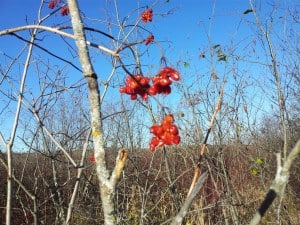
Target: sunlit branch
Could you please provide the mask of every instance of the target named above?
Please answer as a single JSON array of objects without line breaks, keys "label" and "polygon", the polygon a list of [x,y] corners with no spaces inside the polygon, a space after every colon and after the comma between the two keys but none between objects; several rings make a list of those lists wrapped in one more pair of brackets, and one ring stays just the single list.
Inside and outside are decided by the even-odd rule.
[{"label": "sunlit branch", "polygon": [[71,218],[74,206],[74,201],[75,203],[76,197],[79,189],[80,179],[84,168],[84,162],[88,146],[88,144],[91,134],[91,130],[90,128],[86,136],[85,142],[83,146],[81,158],[79,166],[77,173],[76,180],[73,190],[72,195],[70,200],[69,205],[67,212],[66,220],[65,220],[68,225]]},{"label": "sunlit branch", "polygon": [[172,222],[171,225],[178,225],[182,224],[183,219],[186,215],[193,201],[197,194],[203,186],[205,181],[206,181],[207,176],[207,172],[204,172],[199,178],[195,185],[194,186],[190,194],[185,200],[178,214],[174,217]]},{"label": "sunlit branch", "polygon": [[[70,38],[74,40],[75,40],[75,36],[72,34],[65,32],[64,32],[57,28],[47,27],[49,26],[35,25],[28,25],[24,26],[8,29],[1,31],[0,32],[0,36],[2,36],[16,32],[19,32],[24,30],[35,29],[44,30],[57,34]],[[114,51],[103,46],[87,41],[86,43],[92,47],[98,48],[99,49],[115,57],[119,55]]]}]

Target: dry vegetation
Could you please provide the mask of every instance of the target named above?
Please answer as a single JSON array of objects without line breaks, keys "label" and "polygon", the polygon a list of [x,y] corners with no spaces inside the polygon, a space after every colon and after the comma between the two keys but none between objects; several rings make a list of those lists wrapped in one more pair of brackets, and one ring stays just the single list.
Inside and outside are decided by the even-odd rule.
[{"label": "dry vegetation", "polygon": [[[275,166],[275,154],[278,146],[268,146],[268,152],[261,143],[260,146],[229,145],[225,146],[208,146],[203,165],[210,175],[206,181],[204,186],[196,198],[183,224],[226,224],[233,224],[233,218],[237,219],[239,224],[246,224],[263,199],[268,188],[274,176]],[[183,149],[172,148],[165,151],[161,149],[153,154],[147,150],[137,149],[130,152],[128,161],[116,191],[116,209],[120,219],[119,224],[161,224],[169,219],[177,212],[187,193],[193,174],[193,166],[197,157],[197,147],[188,147]],[[30,192],[34,194],[37,199],[38,211],[38,217],[41,224],[53,224],[62,223],[59,218],[66,214],[76,179],[76,169],[69,165],[63,154],[58,151],[53,158],[37,152],[26,154],[15,154],[14,174]],[[94,165],[89,159],[92,154],[90,150],[86,157],[84,171],[80,180],[80,185],[71,220],[72,224],[103,224],[103,217],[98,186]],[[296,225],[300,219],[298,210],[300,210],[299,181],[300,164],[298,159],[292,170],[289,184],[285,193],[280,213],[282,224],[289,224]],[[13,224],[33,224],[33,219],[32,215],[33,209],[32,199],[31,201],[16,182],[13,189],[14,196],[13,213]],[[276,203],[264,219],[262,224],[276,224],[277,210]],[[108,164],[113,165],[117,153],[115,149],[108,149]],[[5,205],[6,193],[5,182],[1,186],[1,206]],[[70,152],[77,161],[81,157],[81,151]],[[2,181],[6,179],[5,169],[2,165],[0,174]],[[57,185],[54,184],[53,175],[53,165],[57,174]],[[264,163],[260,165],[255,164],[255,159],[263,159]],[[258,167],[257,174],[250,173],[253,167]],[[5,209],[1,207],[1,218],[5,218]]]},{"label": "dry vegetation", "polygon": [[[89,12],[81,12],[75,1],[52,1],[42,1],[36,24],[0,31],[0,39],[9,35],[27,46],[15,46],[19,53],[12,57],[0,48],[0,56],[4,63],[0,67],[0,121],[3,127],[0,131],[0,224],[13,225],[31,224],[38,225],[100,224],[113,225],[161,225],[165,224],[200,225],[246,225],[260,205],[278,173],[275,154],[280,152],[282,164],[300,137],[300,112],[299,39],[297,28],[299,20],[296,7],[278,7],[279,1],[269,6],[267,18],[259,6],[262,1],[249,1],[249,9],[240,13],[236,33],[240,32],[241,27],[250,27],[251,33],[241,41],[233,38],[231,43],[213,43],[210,31],[214,24],[209,22],[210,29],[206,30],[207,42],[198,46],[200,54],[195,66],[188,52],[172,64],[162,48],[170,48],[169,42],[158,43],[147,29],[146,23],[154,22],[153,15],[164,18],[172,15],[173,11],[168,9],[166,14],[158,15],[155,10],[170,1],[154,1],[153,10],[147,6],[128,12],[122,20],[117,16],[93,19],[87,16]],[[262,224],[298,225],[300,220],[300,161],[298,156],[291,169],[287,188],[280,194],[262,219]],[[181,139],[180,145],[160,146],[155,152],[149,152],[149,127],[164,118],[166,114],[173,114]],[[167,80],[163,97],[160,85],[155,84],[155,96],[150,95],[150,85],[144,84],[142,89],[135,81],[137,73],[147,76],[161,74],[162,67],[173,70],[172,86],[170,76],[160,76],[158,80]],[[204,185],[196,195],[182,222],[175,223],[174,219],[185,203],[193,178],[201,178],[196,171],[206,174]],[[61,48],[57,53],[52,53],[51,37],[60,34]],[[119,14],[117,2],[107,1],[107,15]],[[158,65],[148,64],[149,57],[158,58]],[[94,71],[93,62],[102,63],[100,71]],[[133,83],[142,99],[128,87]],[[81,25],[96,25],[104,31]],[[49,18],[57,20],[57,28]],[[214,7],[211,18],[216,17]],[[131,82],[123,82],[131,76]],[[123,87],[123,95],[118,91]],[[287,32],[282,36],[281,29]]]}]

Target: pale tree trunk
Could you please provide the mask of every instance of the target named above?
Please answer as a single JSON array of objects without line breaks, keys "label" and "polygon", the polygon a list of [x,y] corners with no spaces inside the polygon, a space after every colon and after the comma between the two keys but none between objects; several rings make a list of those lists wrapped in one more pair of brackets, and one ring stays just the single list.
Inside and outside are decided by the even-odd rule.
[{"label": "pale tree trunk", "polygon": [[93,139],[94,150],[94,154],[96,162],[96,170],[99,183],[103,211],[104,215],[105,225],[112,225],[117,224],[117,219],[114,207],[114,201],[115,187],[125,164],[127,156],[127,150],[121,150],[118,155],[116,165],[111,175],[107,167],[105,159],[105,154],[103,133],[101,111],[101,107],[99,85],[97,79],[97,75],[93,68],[89,55],[82,21],[80,16],[78,4],[76,0],[68,0],[68,3],[76,45],[77,45],[79,59],[82,67],[83,75],[86,79],[88,86],[91,117],[91,127]]}]

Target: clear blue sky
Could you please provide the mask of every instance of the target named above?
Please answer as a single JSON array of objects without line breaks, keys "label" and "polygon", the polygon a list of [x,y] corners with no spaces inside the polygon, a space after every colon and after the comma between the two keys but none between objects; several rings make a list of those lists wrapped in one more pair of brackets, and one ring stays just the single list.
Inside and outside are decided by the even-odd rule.
[{"label": "clear blue sky", "polygon": [[[168,1],[160,1],[154,8],[154,19],[152,23],[147,24],[146,28],[152,31],[157,41],[170,41],[171,45],[167,52],[173,55],[180,57],[188,52],[193,57],[198,56],[200,48],[208,45],[207,33],[210,29],[211,44],[229,45],[231,41],[237,43],[247,38],[254,32],[246,24],[244,18],[251,22],[253,19],[251,14],[243,15],[244,11],[250,8],[248,0],[186,0],[170,0]],[[21,26],[25,24],[34,24],[37,20],[37,11],[40,5],[40,1],[36,0],[0,0],[0,30],[12,27]],[[108,14],[105,10],[106,2],[113,2],[114,1],[96,0],[79,0],[79,4],[82,10],[87,17],[95,19],[104,20]],[[143,6],[151,6],[152,1],[144,0],[141,1],[127,0],[125,1],[118,1],[119,11],[121,19],[130,14],[132,21],[137,18],[142,9],[138,11],[133,10]],[[1,37],[0,42],[1,51],[8,50],[13,51],[16,41],[10,37]],[[268,15],[272,1],[263,1],[262,5],[259,7],[262,15]],[[68,19],[67,17],[61,17],[58,15],[46,21],[45,25],[53,25]],[[42,16],[47,15],[51,10],[47,8],[47,3],[42,10]],[[290,1],[279,1],[284,5],[288,5]],[[115,11],[109,12],[113,21]],[[166,16],[160,15],[169,11],[172,12]],[[97,28],[102,29],[99,24],[93,23]],[[113,3],[109,8],[113,9]],[[61,44],[56,41],[56,45]],[[51,46],[53,50],[56,46]]]},{"label": "clear blue sky", "polygon": [[[253,51],[255,31],[248,25],[254,21],[252,14],[243,14],[246,10],[250,8],[249,1],[245,0],[170,0],[168,1],[160,1],[153,7],[154,13],[153,22],[146,24],[145,27],[153,33],[156,41],[160,43],[164,47],[165,53],[171,64],[176,65],[180,65],[178,63],[188,62],[189,66],[185,71],[181,71],[186,81],[189,76],[200,71],[204,73],[210,70],[210,64],[199,59],[199,55],[204,51],[208,52],[210,47],[217,44],[221,45],[222,49],[238,55],[247,55],[247,52]],[[0,30],[30,24],[35,24],[37,20],[37,12],[41,2],[37,0],[0,0]],[[115,13],[113,5],[113,1],[97,0],[79,0],[79,6],[86,17],[95,20],[84,20],[89,22],[89,26],[105,31],[107,28],[103,22],[109,16],[112,22],[115,20]],[[144,8],[136,9],[147,6],[151,7],[152,1],[118,0],[119,15],[121,20],[130,14],[127,24],[134,23]],[[42,46],[63,57],[70,57],[69,53],[65,54],[66,49],[65,43],[58,37],[54,37],[46,33],[38,35],[38,38],[42,38],[44,42],[39,42]],[[10,57],[15,57],[16,53],[24,46],[24,43],[11,36],[2,36],[0,39],[0,51],[7,53]],[[95,58],[95,67],[100,77],[111,72],[108,61],[103,60],[103,55],[99,55],[99,60]],[[145,64],[153,64],[157,68],[159,61],[158,55],[159,49],[151,46],[151,51],[153,54],[148,57],[145,53],[146,61],[141,62]],[[43,25],[53,26],[61,22],[67,22],[70,17],[63,17],[58,13],[44,23]],[[263,2],[259,7],[260,13],[265,19],[272,9],[271,5],[272,1],[262,1]],[[246,71],[252,71],[253,76],[261,76],[253,65],[246,64],[242,64],[239,72]],[[106,44],[107,38],[95,35],[93,41],[100,44]],[[51,12],[46,3],[41,12],[42,17]],[[82,75],[77,71],[71,70],[73,78],[79,79]],[[221,66],[217,66],[216,70],[221,73],[221,78],[224,74],[224,66],[220,62]],[[280,2],[279,10],[289,4],[290,0]],[[17,33],[25,38],[29,37],[29,31]],[[61,63],[47,55],[54,65]],[[118,30],[113,28],[112,32],[116,37],[118,34]],[[256,51],[260,54],[261,49],[257,46]],[[260,59],[264,60],[263,53]],[[19,68],[16,73],[23,70]],[[108,6],[109,11],[106,11],[106,6]],[[8,62],[1,62],[3,65]],[[259,101],[259,96],[258,99],[252,101]],[[281,24],[275,23],[276,26]]]},{"label": "clear blue sky", "polygon": [[[244,24],[240,26],[241,19],[245,16],[251,17],[251,15],[243,15],[244,11],[250,8],[248,0],[216,0],[218,1],[208,0],[203,1],[195,0],[190,0],[186,1],[180,0],[170,0],[168,4],[166,1],[160,1],[154,8],[154,19],[152,23],[147,24],[146,28],[153,32],[156,40],[165,43],[168,41],[166,56],[176,56],[178,61],[178,58],[188,54],[190,58],[195,59],[198,57],[201,48],[208,45],[208,40],[207,35],[210,30],[210,44],[229,45],[230,41],[238,42],[249,36],[250,29]],[[1,0],[0,5],[0,30],[12,27],[21,26],[27,23],[32,24],[37,21],[37,11],[41,1],[33,0]],[[107,15],[105,9],[106,1],[102,0],[79,0],[79,4],[82,10],[87,17],[95,19],[104,20]],[[138,11],[132,11],[140,6],[151,6],[152,1],[141,1],[137,4],[138,1],[124,1],[118,1],[119,9],[121,19],[131,13],[131,21],[137,18],[142,9]],[[1,37],[0,42],[1,50],[14,51],[11,47],[16,45],[15,39],[10,37]],[[59,14],[48,20],[45,24],[51,26],[55,24],[59,21],[67,20],[67,17],[60,17]],[[50,11],[45,4],[42,11],[42,16],[46,16]],[[51,45],[55,52],[55,47],[65,43],[57,41]],[[101,25],[94,23],[97,28],[106,30]],[[114,10],[109,14],[114,20]],[[161,16],[170,11],[169,15]],[[127,3],[132,2],[132,4]]]},{"label": "clear blue sky", "polygon": [[[155,36],[158,41],[165,41],[167,40],[172,42],[172,48],[176,49],[176,53],[183,54],[187,51],[194,51],[202,45],[207,44],[207,40],[204,29],[209,29],[209,25],[212,21],[212,28],[211,33],[212,41],[216,43],[227,43],[231,39],[236,31],[243,12],[250,7],[247,0],[230,0],[232,1],[222,0],[217,1],[207,0],[203,1],[195,0],[186,1],[180,0],[170,0],[168,4],[163,1],[154,7],[154,19],[152,24],[146,27],[153,31]],[[37,12],[40,2],[36,0],[1,0],[0,5],[0,30],[11,27],[21,26],[27,23],[31,24],[37,21]],[[98,19],[104,19],[106,15],[104,10],[106,1],[92,0],[79,0],[80,7],[87,17]],[[121,18],[126,16],[138,7],[137,1],[129,0],[131,1],[118,1]],[[150,5],[152,1],[140,1],[139,5],[142,6]],[[247,30],[243,25],[238,32],[246,35]],[[42,15],[45,15],[51,11],[46,7],[44,7]],[[168,12],[169,10],[173,12],[169,15],[163,18],[160,14]],[[55,19],[62,19],[55,17],[46,24],[56,23]],[[215,6],[214,18],[212,18],[214,2]],[[132,5],[127,3],[132,1]],[[0,44],[4,43],[0,39]]]},{"label": "clear blue sky", "polygon": [[[246,25],[239,26],[244,11],[250,7],[248,1],[234,0],[230,1],[224,0],[215,1],[209,0],[202,1],[194,0],[187,1],[179,0],[170,0],[169,2],[161,1],[154,7],[154,17],[153,22],[145,25],[154,35],[156,41],[161,42],[165,50],[165,54],[174,65],[179,61],[188,61],[191,66],[199,64],[199,55],[204,47],[207,49],[208,44],[229,45],[230,41],[239,42],[249,35],[249,31]],[[0,30],[20,26],[27,24],[34,24],[37,20],[37,12],[40,5],[40,1],[34,0],[1,0],[0,5]],[[112,3],[108,4],[109,12],[105,11],[106,5],[106,0],[79,0],[79,5],[83,13],[90,18],[105,21],[108,14],[113,22],[115,11]],[[130,14],[127,24],[136,20],[144,9],[135,10],[140,7],[151,6],[152,1],[131,1],[118,1],[119,12],[121,20]],[[0,37],[0,50],[14,56],[24,44],[14,37],[8,36],[4,37]],[[45,38],[43,43],[39,43],[44,47],[49,49],[54,53],[60,55],[65,43],[58,38],[52,38],[46,33],[39,38]],[[44,25],[52,26],[60,22],[68,21],[69,17],[62,17],[58,14],[47,20]],[[89,26],[106,31],[106,25],[90,22]],[[150,56],[145,63],[154,64],[158,64],[159,59]],[[41,12],[42,17],[51,12],[46,3]],[[29,35],[28,31],[18,33],[26,39]],[[108,74],[110,70],[109,66],[101,66],[101,70],[107,69]],[[210,39],[211,43],[208,43],[208,32],[210,32]],[[103,43],[108,38],[104,38],[99,42]],[[152,48],[156,53],[160,50]],[[171,12],[168,15],[164,16],[167,12]],[[114,35],[118,35],[117,29]],[[100,64],[95,64],[96,68]]]}]

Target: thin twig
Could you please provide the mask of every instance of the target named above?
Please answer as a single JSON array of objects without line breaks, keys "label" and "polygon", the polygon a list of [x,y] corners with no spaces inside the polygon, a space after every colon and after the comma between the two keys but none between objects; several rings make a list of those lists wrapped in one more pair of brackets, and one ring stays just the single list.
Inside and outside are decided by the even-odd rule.
[{"label": "thin twig", "polygon": [[212,129],[214,125],[215,118],[217,114],[221,108],[223,96],[223,93],[225,84],[225,80],[224,78],[222,85],[219,95],[217,104],[212,115],[209,128],[208,129],[206,135],[202,144],[199,157],[198,162],[195,168],[194,175],[191,185],[189,190],[188,195],[189,196],[194,188],[196,182],[201,174],[201,165],[203,157],[207,143],[208,138]]}]

